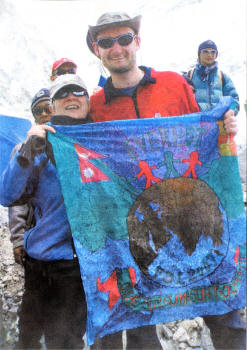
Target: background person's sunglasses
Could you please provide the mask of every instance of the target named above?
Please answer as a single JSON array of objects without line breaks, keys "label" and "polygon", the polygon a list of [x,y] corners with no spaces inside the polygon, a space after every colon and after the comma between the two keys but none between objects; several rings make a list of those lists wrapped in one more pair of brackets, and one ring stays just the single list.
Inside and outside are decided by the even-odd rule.
[{"label": "background person's sunglasses", "polygon": [[60,69],[54,72],[53,75],[58,75],[58,76],[66,74],[76,74],[76,69],[74,68],[70,68],[72,69]]},{"label": "background person's sunglasses", "polygon": [[87,93],[87,92],[81,88],[79,87],[66,87],[64,88],[63,88],[56,93],[53,99],[61,99],[65,98],[71,93],[74,95],[72,96],[80,97],[88,94]]},{"label": "background person's sunglasses", "polygon": [[131,33],[125,33],[127,34],[120,35],[114,38],[108,37],[110,38],[99,38],[96,43],[97,43],[98,46],[104,49],[112,48],[111,47],[115,44],[113,43],[118,42],[119,45],[124,46],[128,46],[133,40],[133,39],[137,36]]},{"label": "background person's sunglasses", "polygon": [[34,116],[38,116],[43,114],[41,113],[45,112],[46,115],[51,114],[51,112],[49,106],[50,105],[47,105],[43,106],[42,107],[40,106],[34,107],[34,108],[32,112]]},{"label": "background person's sunglasses", "polygon": [[202,49],[201,52],[205,54],[215,54],[218,52],[214,49],[209,50],[207,49]]}]

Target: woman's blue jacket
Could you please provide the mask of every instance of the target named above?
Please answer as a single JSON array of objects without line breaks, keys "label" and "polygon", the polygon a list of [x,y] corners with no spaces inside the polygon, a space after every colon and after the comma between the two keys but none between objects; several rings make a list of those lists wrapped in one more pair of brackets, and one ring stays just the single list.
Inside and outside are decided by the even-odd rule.
[{"label": "woman's blue jacket", "polygon": [[47,156],[43,153],[35,156],[28,167],[24,168],[19,165],[17,158],[20,153],[19,149],[11,159],[6,169],[1,176],[0,181],[0,203],[4,206],[9,206],[21,197],[31,195],[32,199],[32,203],[35,209],[35,215],[36,225],[32,228],[25,232],[24,239],[24,247],[28,255],[35,259],[46,261],[66,259],[65,260],[73,259],[74,254],[72,246],[72,238],[70,228],[67,217],[64,202],[56,169],[50,160],[42,167]]},{"label": "woman's blue jacket", "polygon": [[[209,73],[208,80],[203,81],[202,76],[201,78],[200,71],[198,63],[194,70],[192,78],[192,82],[194,86],[195,90],[195,97],[201,111],[205,111],[213,108],[219,101],[222,96],[233,96],[234,102],[231,107],[234,111],[236,116],[239,110],[239,97],[232,81],[229,76],[224,73],[219,73],[219,70],[217,69]],[[222,75],[222,79],[220,78]]]}]

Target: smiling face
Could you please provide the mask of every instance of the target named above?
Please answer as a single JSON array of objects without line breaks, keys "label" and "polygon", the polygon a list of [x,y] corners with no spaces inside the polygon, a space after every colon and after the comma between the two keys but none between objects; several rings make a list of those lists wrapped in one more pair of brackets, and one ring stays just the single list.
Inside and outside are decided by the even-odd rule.
[{"label": "smiling face", "polygon": [[70,91],[66,97],[62,98],[54,98],[53,106],[56,115],[66,115],[72,118],[77,119],[82,119],[86,118],[89,111],[89,105],[88,98],[86,95],[82,96],[77,96],[73,95],[71,91]]},{"label": "smiling face", "polygon": [[50,121],[50,119],[54,113],[54,112],[51,105],[49,100],[45,101],[42,101],[40,102],[34,107],[32,112],[35,119],[35,122],[38,124],[45,124],[45,123]]},{"label": "smiling face", "polygon": [[[121,46],[118,41],[115,41],[112,47],[106,49],[101,47],[95,42],[93,43],[93,47],[97,56],[101,59],[103,65],[108,69],[110,73],[117,73],[121,74],[132,70],[136,65],[136,52],[140,47],[140,39],[137,34],[129,45],[125,46]],[[128,27],[111,27],[99,33],[97,37],[97,41],[100,38],[115,38],[121,35],[125,34],[130,33],[134,35],[134,31]]]}]

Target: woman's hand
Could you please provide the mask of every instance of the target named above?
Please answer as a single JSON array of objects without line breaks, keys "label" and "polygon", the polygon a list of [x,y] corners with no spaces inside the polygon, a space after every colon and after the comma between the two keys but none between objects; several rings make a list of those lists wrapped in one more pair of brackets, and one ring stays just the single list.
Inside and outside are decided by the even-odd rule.
[{"label": "woman's hand", "polygon": [[234,114],[234,111],[230,109],[224,115],[224,128],[227,134],[232,134],[234,137],[237,134],[238,130],[237,124],[237,120]]},{"label": "woman's hand", "polygon": [[49,131],[53,133],[55,133],[56,132],[54,128],[50,126],[45,124],[41,125],[36,124],[32,126],[27,133],[28,138],[32,136],[37,136],[43,138],[47,137],[46,136],[46,132]]}]

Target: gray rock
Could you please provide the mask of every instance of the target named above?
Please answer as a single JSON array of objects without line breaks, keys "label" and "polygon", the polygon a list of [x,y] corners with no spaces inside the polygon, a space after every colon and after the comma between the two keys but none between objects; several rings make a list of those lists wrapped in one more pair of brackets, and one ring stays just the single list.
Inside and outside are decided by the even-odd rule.
[{"label": "gray rock", "polygon": [[189,338],[187,341],[190,346],[194,348],[196,347],[200,347],[201,344],[201,340],[198,338]]},{"label": "gray rock", "polygon": [[166,339],[171,339],[173,336],[173,334],[171,330],[164,324],[165,325],[162,325],[164,337]]},{"label": "gray rock", "polygon": [[185,320],[181,322],[180,325],[182,327],[188,332],[191,332],[192,330],[197,328],[198,327],[198,323],[194,320]]},{"label": "gray rock", "polygon": [[215,350],[210,334],[210,331],[206,325],[202,328],[201,337],[201,345],[203,349],[204,350]]},{"label": "gray rock", "polygon": [[189,337],[189,336],[186,330],[181,326],[180,326],[173,335],[173,339],[176,341],[180,342],[184,342],[188,341]]},{"label": "gray rock", "polygon": [[197,317],[196,316],[195,321],[198,325],[201,330],[204,326],[204,322],[203,318],[199,317]]}]

